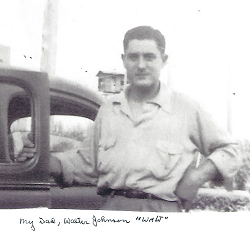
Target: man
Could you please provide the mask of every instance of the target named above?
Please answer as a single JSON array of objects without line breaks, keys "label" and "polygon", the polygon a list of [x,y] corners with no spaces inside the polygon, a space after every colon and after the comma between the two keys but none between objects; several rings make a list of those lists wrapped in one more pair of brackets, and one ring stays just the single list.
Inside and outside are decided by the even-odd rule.
[{"label": "man", "polygon": [[[118,210],[176,212],[180,211],[180,202],[183,208],[188,209],[201,186],[206,182],[220,176],[225,182],[236,173],[239,163],[236,146],[226,133],[218,129],[207,114],[202,111],[198,104],[182,95],[171,90],[159,81],[161,71],[167,62],[167,56],[165,52],[165,38],[159,31],[147,26],[142,26],[131,29],[127,32],[124,39],[124,52],[122,60],[131,84],[124,92],[111,98],[100,108],[95,125],[94,139],[89,151],[78,150],[77,153],[69,153],[66,157],[51,158],[51,171],[54,176],[62,175],[64,182],[70,184],[74,182],[83,183],[97,183],[98,193],[107,197],[107,201],[103,209],[108,210]],[[208,158],[200,166],[195,167],[198,151]]]}]

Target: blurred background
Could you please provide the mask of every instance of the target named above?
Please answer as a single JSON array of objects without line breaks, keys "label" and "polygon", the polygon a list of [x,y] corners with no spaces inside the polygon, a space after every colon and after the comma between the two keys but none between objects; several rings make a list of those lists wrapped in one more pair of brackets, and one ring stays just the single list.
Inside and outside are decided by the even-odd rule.
[{"label": "blurred background", "polygon": [[[177,90],[186,93],[199,101],[210,111],[217,122],[223,127],[228,129],[238,140],[250,140],[250,115],[248,105],[249,91],[250,37],[249,26],[250,18],[247,1],[180,1],[176,0],[134,1],[94,0],[90,1],[72,0],[1,0],[0,15],[0,55],[0,63],[35,70],[47,71],[50,75],[63,77],[98,90],[98,72],[105,72],[124,73],[121,56],[123,52],[122,42],[125,32],[130,28],[141,25],[150,25],[160,30],[165,35],[167,43],[166,51],[169,56],[168,64],[162,74],[161,79]],[[46,64],[46,59],[50,61],[50,65]]]}]

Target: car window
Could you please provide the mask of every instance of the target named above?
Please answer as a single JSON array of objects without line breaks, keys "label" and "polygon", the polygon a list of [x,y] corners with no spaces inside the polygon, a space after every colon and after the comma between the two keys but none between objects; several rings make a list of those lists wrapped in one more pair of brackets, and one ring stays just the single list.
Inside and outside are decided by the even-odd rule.
[{"label": "car window", "polygon": [[93,132],[94,121],[91,120],[87,118],[76,116],[65,116],[55,115],[57,116],[52,116],[50,122],[50,148],[51,152],[61,152],[72,149],[77,148],[87,147],[88,145],[89,138],[90,138]]},{"label": "car window", "polygon": [[[90,119],[82,117],[77,116],[61,115],[55,115],[50,117],[50,151],[52,155],[52,153],[61,152],[77,148],[86,148],[89,144],[89,140],[91,140],[91,135],[93,135],[94,121]],[[29,117],[19,119],[12,123],[10,129],[13,140],[13,148],[15,160],[17,162],[23,162],[32,157],[32,155],[28,156],[22,154],[28,150],[33,147],[33,137],[31,129],[31,118]]]},{"label": "car window", "polygon": [[[0,86],[1,108],[1,115],[2,113],[0,125],[1,131],[1,150],[0,155],[1,159],[1,163],[8,163],[10,166],[15,159],[14,155],[20,151],[23,146],[18,133],[10,134],[10,125],[19,118],[23,116],[34,116],[33,108],[33,104],[29,94],[26,90],[19,86],[10,84],[6,84],[2,83]],[[29,124],[30,131],[32,127],[31,120],[26,124]],[[13,144],[15,140],[15,145]]]},{"label": "car window", "polygon": [[[22,118],[17,120],[13,122],[10,129],[10,133],[8,137],[9,139],[9,153],[13,156],[15,163],[18,159],[19,163],[22,160],[19,157],[26,147],[27,148],[35,148],[31,127],[31,117],[25,117],[27,118]],[[33,157],[32,154],[31,157]]]}]

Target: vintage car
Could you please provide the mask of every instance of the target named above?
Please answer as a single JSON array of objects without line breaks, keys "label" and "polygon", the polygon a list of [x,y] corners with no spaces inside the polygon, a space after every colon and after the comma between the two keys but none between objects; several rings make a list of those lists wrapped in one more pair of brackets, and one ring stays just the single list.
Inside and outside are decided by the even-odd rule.
[{"label": "vintage car", "polygon": [[[0,209],[27,208],[35,208],[42,207],[54,209],[80,209],[93,210],[100,209],[105,200],[102,196],[97,195],[97,189],[95,185],[88,184],[84,185],[75,184],[70,187],[63,187],[56,182],[50,175],[49,168],[49,162],[50,156],[62,156],[70,150],[76,148],[85,148],[91,135],[94,124],[94,120],[98,110],[103,101],[103,97],[97,92],[92,91],[87,88],[59,78],[48,78],[45,73],[9,68],[0,68],[0,161]],[[224,211],[236,211],[237,209],[248,208],[249,204],[249,193],[243,195],[242,193],[232,192],[231,197],[232,200],[239,200],[238,204],[231,205],[227,193],[218,192],[218,189],[204,189],[199,192],[198,198],[194,204],[194,208],[205,209],[213,205],[213,210]]]},{"label": "vintage car", "polygon": [[[96,194],[96,187],[91,185],[67,187],[59,187],[49,173],[49,159],[54,153],[80,146],[88,135],[88,131],[96,116],[98,109],[102,102],[102,95],[78,84],[74,84],[59,78],[48,78],[46,73],[9,68],[0,68],[0,75],[0,160],[0,208],[4,209],[19,208],[36,208],[38,207],[70,209],[99,209],[104,200],[103,197]],[[79,130],[82,134],[71,129],[79,129],[82,127],[86,129]],[[64,136],[62,132],[66,132]]]}]

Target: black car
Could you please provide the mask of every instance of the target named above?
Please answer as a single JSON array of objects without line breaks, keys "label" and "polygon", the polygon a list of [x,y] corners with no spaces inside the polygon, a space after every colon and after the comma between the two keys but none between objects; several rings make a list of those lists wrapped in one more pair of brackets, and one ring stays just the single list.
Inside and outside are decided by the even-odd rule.
[{"label": "black car", "polygon": [[48,78],[46,73],[7,68],[0,68],[0,75],[0,177],[0,208],[30,208],[45,207],[49,208],[92,209],[99,209],[104,199],[96,194],[96,188],[94,185],[76,186],[65,188],[59,187],[49,174],[49,157],[55,153],[62,152],[82,145],[87,137],[93,124],[98,110],[102,102],[102,95],[78,84],[74,84],[59,78]]}]

